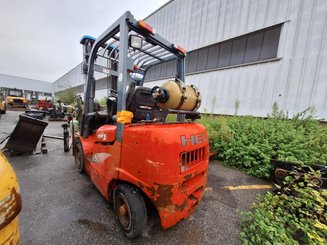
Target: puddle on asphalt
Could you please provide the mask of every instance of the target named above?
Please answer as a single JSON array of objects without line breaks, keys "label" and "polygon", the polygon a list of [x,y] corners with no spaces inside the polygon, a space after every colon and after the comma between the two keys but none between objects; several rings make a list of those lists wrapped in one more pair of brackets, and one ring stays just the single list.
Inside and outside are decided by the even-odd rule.
[{"label": "puddle on asphalt", "polygon": [[78,219],[77,223],[82,224],[86,226],[90,229],[96,232],[106,232],[107,230],[106,226],[104,224],[100,223],[85,219]]}]

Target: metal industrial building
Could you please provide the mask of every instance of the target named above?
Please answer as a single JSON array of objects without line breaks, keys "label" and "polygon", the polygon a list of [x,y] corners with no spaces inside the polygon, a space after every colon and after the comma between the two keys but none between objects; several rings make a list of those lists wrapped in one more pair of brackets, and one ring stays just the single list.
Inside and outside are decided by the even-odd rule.
[{"label": "metal industrial building", "polygon": [[52,99],[53,91],[53,83],[31,79],[20,77],[10,75],[0,74],[0,89],[1,91],[11,89],[19,89],[23,90],[24,95],[27,99],[31,100],[32,96],[36,99]]},{"label": "metal industrial building", "polygon": [[[200,110],[217,114],[266,116],[271,112],[273,103],[277,103],[281,109],[292,115],[314,106],[317,118],[327,118],[327,23],[327,0],[172,0],[144,19],[155,28],[156,32],[172,42],[182,46],[188,50],[186,66],[186,83],[196,85],[202,93],[203,101]],[[62,90],[68,86],[75,87],[78,92],[83,93],[81,69],[79,65],[54,82],[54,92]],[[150,87],[159,84],[168,78],[173,77],[173,62],[169,62],[151,68],[145,79],[146,85]],[[98,81],[96,94],[98,98],[105,96],[108,85],[105,77]]]}]

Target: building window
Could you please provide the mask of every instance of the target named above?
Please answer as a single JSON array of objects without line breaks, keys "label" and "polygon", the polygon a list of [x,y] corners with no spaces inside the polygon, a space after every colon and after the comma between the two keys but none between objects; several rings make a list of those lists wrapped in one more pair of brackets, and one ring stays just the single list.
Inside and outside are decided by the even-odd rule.
[{"label": "building window", "polygon": [[[186,59],[186,74],[221,68],[227,68],[232,66],[267,60],[277,58],[277,54],[282,24],[280,24],[247,34],[202,48],[188,52]],[[174,77],[176,69],[176,62],[171,61],[165,63],[156,65],[150,68],[145,78],[145,81],[153,80],[157,80],[169,77]]]},{"label": "building window", "polygon": [[260,57],[261,48],[263,39],[264,33],[260,32],[253,35],[249,36],[247,40],[247,44],[245,52],[244,61],[246,63],[258,61]]}]

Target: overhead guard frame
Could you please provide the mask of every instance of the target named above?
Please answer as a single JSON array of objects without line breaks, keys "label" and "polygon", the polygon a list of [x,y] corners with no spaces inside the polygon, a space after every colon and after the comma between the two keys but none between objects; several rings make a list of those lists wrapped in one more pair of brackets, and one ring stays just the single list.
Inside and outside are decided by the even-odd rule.
[{"label": "overhead guard frame", "polygon": [[[149,49],[158,46],[172,54],[162,59],[153,58],[155,59],[139,69],[139,71],[145,74],[151,66],[172,60],[177,60],[177,69],[176,78],[185,81],[185,54],[178,51],[173,44],[166,40],[158,34],[148,32],[138,26],[138,22],[128,10],[96,39],[86,36],[81,41],[84,47],[84,64],[87,64],[87,72],[84,73],[85,95],[85,100],[84,116],[81,128],[81,133],[84,138],[87,138],[90,134],[89,129],[85,122],[87,114],[94,112],[95,84],[94,72],[96,66],[95,61],[100,48],[104,48],[113,49],[106,42],[111,39],[119,41],[118,75],[118,93],[117,110],[121,111],[126,109],[126,86],[130,78],[128,68],[128,59],[130,59],[128,51],[128,42],[129,32],[133,31],[144,38],[145,41],[153,45]],[[117,133],[116,137],[117,141],[121,142],[124,128],[124,124],[117,123]],[[139,49],[138,52],[141,52],[149,56],[146,50]],[[142,86],[144,82],[144,77],[140,84]]]}]

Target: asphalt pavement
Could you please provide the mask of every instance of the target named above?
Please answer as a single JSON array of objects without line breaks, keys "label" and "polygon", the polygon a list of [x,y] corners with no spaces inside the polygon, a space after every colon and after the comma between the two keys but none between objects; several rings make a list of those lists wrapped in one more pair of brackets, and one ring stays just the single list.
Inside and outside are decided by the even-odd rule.
[{"label": "asphalt pavement", "polygon": [[[180,222],[172,228],[165,230],[161,228],[158,218],[154,215],[150,215],[146,231],[139,237],[133,240],[127,239],[123,234],[114,213],[113,206],[104,200],[87,176],[78,173],[75,169],[73,156],[71,152],[65,153],[63,149],[63,142],[55,139],[45,139],[49,153],[26,156],[7,157],[18,175],[22,195],[23,207],[19,217],[20,221],[21,244],[166,244],[240,244],[239,235],[241,230],[240,225],[240,211],[249,210],[257,194],[267,191],[267,189],[261,189],[260,185],[267,185],[266,182],[247,175],[239,171],[226,167],[216,161],[210,162],[207,187],[204,197],[197,210],[187,219]],[[20,112],[8,111],[0,120],[0,140],[10,133],[16,125]],[[62,136],[61,122],[49,122],[45,132],[47,134],[58,136]],[[253,189],[242,188],[238,189],[237,186],[246,186],[253,185],[258,186]],[[228,188],[235,185],[237,188]]]}]

